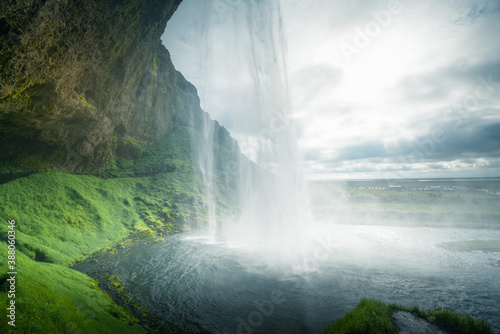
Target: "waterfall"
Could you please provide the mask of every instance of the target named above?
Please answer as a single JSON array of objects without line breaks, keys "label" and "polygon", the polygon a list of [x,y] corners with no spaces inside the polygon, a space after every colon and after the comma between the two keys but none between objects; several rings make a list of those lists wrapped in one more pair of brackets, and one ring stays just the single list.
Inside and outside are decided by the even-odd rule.
[{"label": "waterfall", "polygon": [[[302,253],[311,218],[297,144],[297,136],[289,101],[288,80],[286,57],[286,41],[284,35],[284,19],[279,0],[261,1],[231,1],[211,0],[190,8],[201,11],[199,27],[199,65],[201,80],[199,90],[202,108],[214,118],[226,123],[232,135],[238,140],[241,150],[249,160],[243,158],[237,171],[239,180],[238,188],[240,207],[239,216],[224,224],[220,235],[229,246],[249,248],[263,256],[280,260],[297,257]],[[198,147],[197,155],[205,186],[205,199],[208,212],[210,237],[214,239],[216,226],[214,162],[213,130],[209,123],[203,127],[204,144]]]},{"label": "waterfall", "polygon": [[212,120],[208,117],[204,117],[201,126],[202,141],[192,138],[192,143],[197,143],[193,150],[196,155],[196,160],[199,170],[201,171],[203,184],[204,185],[203,200],[207,214],[208,226],[208,237],[211,242],[215,241],[217,225],[216,206],[216,192],[217,190],[215,165],[214,156],[214,125]]}]

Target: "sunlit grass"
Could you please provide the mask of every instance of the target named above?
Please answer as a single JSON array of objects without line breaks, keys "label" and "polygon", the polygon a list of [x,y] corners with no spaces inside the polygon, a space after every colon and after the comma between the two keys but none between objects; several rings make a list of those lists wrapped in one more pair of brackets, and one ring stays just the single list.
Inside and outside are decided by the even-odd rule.
[{"label": "sunlit grass", "polygon": [[[16,309],[16,315],[15,328],[11,328],[3,321],[0,327],[4,326],[5,332],[18,333],[56,333],[60,332],[77,333],[144,333],[142,327],[134,323],[134,319],[121,309],[97,288],[97,283],[87,276],[83,274],[60,265],[33,261],[19,251],[16,255],[17,262],[17,275],[15,303]],[[5,310],[9,301],[5,289],[1,291],[1,308]],[[5,242],[0,242],[2,250],[7,248]],[[0,280],[5,283],[6,276],[2,276]]]},{"label": "sunlit grass", "polygon": [[[95,251],[120,240],[135,231],[151,228],[143,221],[141,210],[145,206],[143,202],[133,200],[135,195],[140,194],[146,199],[153,199],[142,192],[137,191],[139,184],[130,180],[104,180],[93,176],[75,175],[60,173],[41,173],[14,180],[0,186],[3,199],[0,204],[1,216],[16,220],[16,269],[17,273],[16,294],[16,333],[37,333],[75,332],[79,329],[83,333],[110,333],[121,332],[138,333],[143,332],[139,325],[130,326],[134,320],[120,309],[104,294],[96,288],[96,283],[88,277],[66,267]],[[6,225],[2,224],[0,231],[1,249],[6,253]],[[8,304],[7,292],[3,291],[0,295],[2,308]],[[2,263],[2,272],[7,272],[6,268]]]},{"label": "sunlit grass", "polygon": [[[41,172],[9,181],[0,185],[0,216],[7,220],[15,220],[16,242],[16,328],[7,327],[6,321],[0,322],[0,332],[31,333],[140,333],[145,331],[130,316],[97,287],[97,283],[87,276],[69,268],[75,261],[81,260],[98,250],[109,247],[129,237],[135,239],[179,232],[187,229],[189,224],[197,226],[204,221],[204,208],[201,204],[200,185],[192,169],[189,152],[190,148],[190,134],[186,128],[179,127],[154,146],[147,147],[140,159],[119,159],[107,170],[98,175],[83,175],[58,172]],[[9,301],[6,281],[7,263],[2,261],[0,269],[0,308],[6,309]],[[7,251],[7,221],[0,225],[0,255],[2,260]]]}]

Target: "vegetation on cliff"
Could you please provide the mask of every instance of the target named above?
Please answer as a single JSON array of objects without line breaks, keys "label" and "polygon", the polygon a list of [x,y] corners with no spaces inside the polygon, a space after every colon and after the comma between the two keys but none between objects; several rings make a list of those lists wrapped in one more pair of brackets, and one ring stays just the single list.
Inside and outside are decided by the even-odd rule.
[{"label": "vegetation on cliff", "polygon": [[[140,239],[179,232],[199,225],[206,221],[206,214],[202,201],[202,183],[193,168],[190,152],[192,129],[178,126],[155,145],[146,148],[139,159],[119,158],[106,169],[93,175],[75,174],[53,171],[35,173],[0,185],[0,216],[10,220],[16,220],[16,251],[19,282],[16,294],[19,316],[16,330],[33,333],[44,333],[68,330],[75,331],[69,327],[79,328],[84,332],[140,332],[134,320],[99,290],[97,283],[88,277],[69,268],[75,261],[83,259],[98,250],[108,247],[124,239],[131,240]],[[233,206],[228,200],[228,194],[221,193],[218,199],[220,213],[230,214]],[[1,307],[5,309],[7,301],[7,276],[1,276]],[[0,242],[2,249],[7,249],[7,225],[3,223],[0,227]],[[229,158],[233,153],[220,146],[217,152]]]}]

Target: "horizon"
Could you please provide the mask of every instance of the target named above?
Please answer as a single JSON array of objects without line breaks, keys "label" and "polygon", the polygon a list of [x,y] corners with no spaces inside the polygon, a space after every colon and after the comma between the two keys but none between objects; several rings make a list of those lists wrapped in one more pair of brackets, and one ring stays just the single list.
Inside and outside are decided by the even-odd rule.
[{"label": "horizon", "polygon": [[446,181],[456,181],[458,182],[466,180],[471,181],[479,181],[483,180],[498,181],[500,182],[500,176],[495,177],[446,177],[424,178],[406,178],[390,179],[386,178],[372,179],[343,179],[339,178],[335,179],[306,179],[307,182],[325,182],[332,181],[337,182],[335,181],[344,182],[368,182],[377,181],[396,182],[394,183],[401,182],[423,182]]}]

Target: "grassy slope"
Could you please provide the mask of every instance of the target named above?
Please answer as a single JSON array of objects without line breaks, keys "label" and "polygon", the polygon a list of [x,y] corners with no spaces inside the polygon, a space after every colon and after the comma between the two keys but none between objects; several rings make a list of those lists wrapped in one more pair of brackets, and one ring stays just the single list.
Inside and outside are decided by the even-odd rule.
[{"label": "grassy slope", "polygon": [[[19,333],[56,333],[60,332],[77,333],[113,333],[117,332],[130,333],[141,333],[145,331],[139,326],[133,324],[134,320],[118,307],[104,294],[97,287],[97,283],[85,275],[61,265],[33,261],[21,252],[17,252],[16,261],[17,278],[16,287],[16,325],[15,330],[6,324],[3,318],[0,327],[6,329],[6,332]],[[4,285],[2,285],[1,306],[4,311],[7,307],[7,301]],[[6,244],[2,242],[2,250],[6,249]]]},{"label": "grassy slope", "polygon": [[451,311],[440,309],[429,311],[422,310],[416,307],[412,308],[407,308],[392,304],[389,305],[379,301],[371,299],[363,299],[354,309],[350,311],[333,325],[329,325],[324,334],[339,334],[343,333],[360,334],[387,334],[398,333],[397,329],[392,323],[390,317],[393,312],[402,311],[406,311],[437,325],[443,329],[451,333],[464,334],[470,333],[481,334],[488,334],[493,333],[490,327],[486,322],[474,320],[471,316],[458,314]]},{"label": "grassy slope", "polygon": [[[16,332],[43,333],[69,332],[84,333],[140,333],[142,330],[130,317],[97,288],[97,282],[82,274],[67,267],[100,249],[108,247],[126,237],[141,238],[181,231],[191,226],[197,227],[204,218],[199,179],[193,171],[190,155],[190,134],[188,128],[178,127],[155,146],[145,148],[142,157],[135,160],[119,158],[112,167],[100,175],[79,175],[56,172],[44,172],[13,180],[0,185],[0,215],[4,221],[0,226],[1,274],[8,271],[6,266],[7,244],[7,220],[16,220],[16,269],[18,273],[16,288]],[[6,278],[0,275],[0,308],[6,310],[8,300]],[[0,333],[7,324],[3,319],[0,323]],[[227,208],[229,204],[220,199],[221,204]]]},{"label": "grassy slope", "polygon": [[[2,199],[0,206],[1,217],[16,220],[16,269],[17,273],[16,296],[17,313],[16,332],[49,333],[66,330],[73,331],[78,328],[85,332],[114,332],[114,329],[126,332],[141,332],[141,328],[127,325],[131,320],[103,294],[96,287],[96,282],[82,274],[67,268],[73,262],[126,236],[135,229],[146,228],[135,209],[124,204],[124,200],[132,197],[134,186],[128,179],[120,183],[115,180],[102,180],[93,176],[82,176],[58,173],[39,173],[1,185]],[[7,253],[6,222],[0,226],[2,256]],[[2,277],[1,309],[6,309],[7,299],[5,277]],[[2,261],[2,273],[8,272],[4,262]],[[7,325],[2,321],[2,326]]]}]

